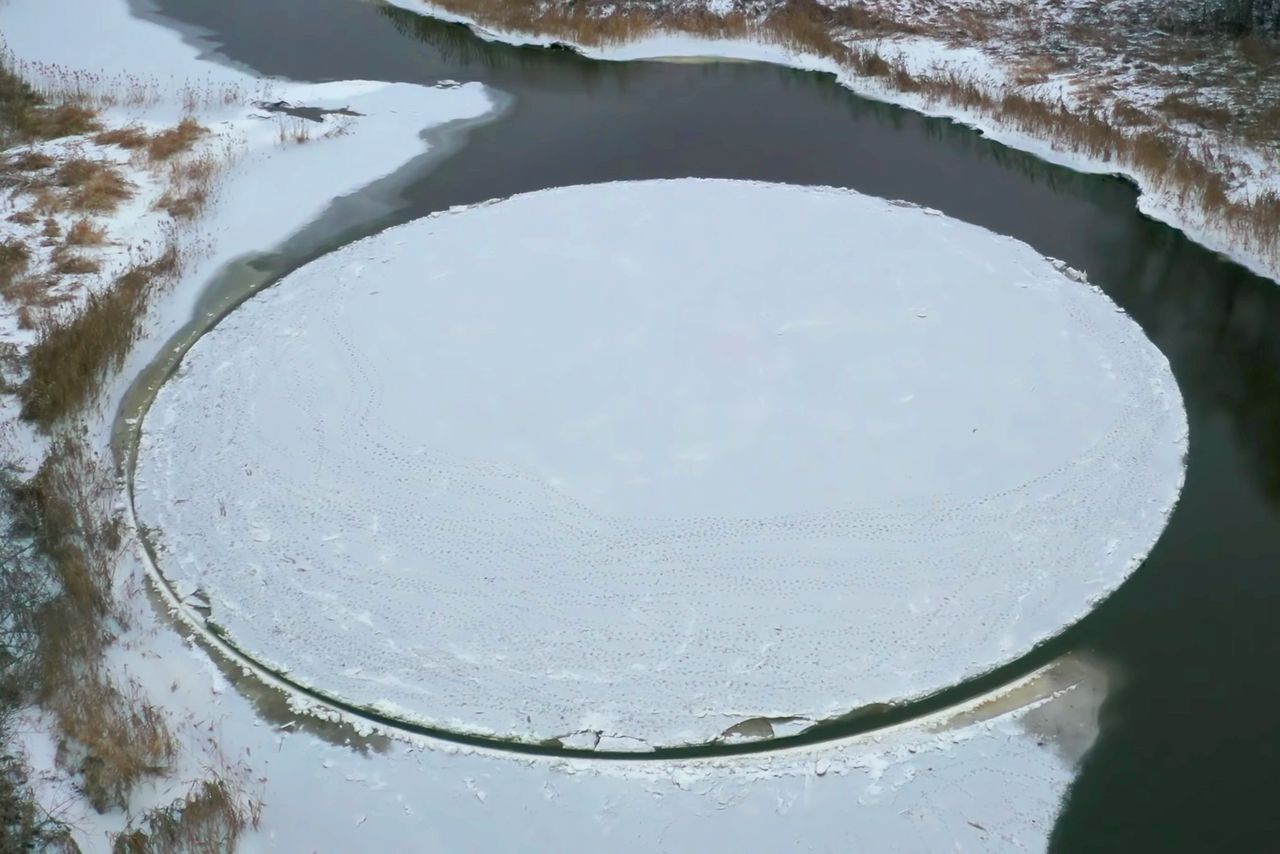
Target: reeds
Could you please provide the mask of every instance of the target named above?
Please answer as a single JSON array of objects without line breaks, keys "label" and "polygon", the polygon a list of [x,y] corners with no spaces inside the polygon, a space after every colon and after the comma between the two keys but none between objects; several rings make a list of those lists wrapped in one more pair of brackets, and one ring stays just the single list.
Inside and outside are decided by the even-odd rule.
[{"label": "reeds", "polygon": [[219,777],[193,785],[187,796],[166,806],[151,810],[142,817],[141,826],[116,835],[112,841],[112,854],[166,854],[177,850],[191,854],[220,854],[235,850],[236,844],[244,830],[251,826],[257,827],[259,818],[256,804],[243,805],[238,802],[234,788]]},{"label": "reeds", "polygon": [[175,278],[180,269],[181,255],[175,243],[170,243],[157,257],[134,265],[104,290],[90,295],[82,311],[72,315],[47,319],[38,328],[38,340],[30,352],[28,377],[20,391],[23,417],[47,428],[77,411],[94,396],[105,373],[119,367],[137,337],[140,321],[155,289]]}]

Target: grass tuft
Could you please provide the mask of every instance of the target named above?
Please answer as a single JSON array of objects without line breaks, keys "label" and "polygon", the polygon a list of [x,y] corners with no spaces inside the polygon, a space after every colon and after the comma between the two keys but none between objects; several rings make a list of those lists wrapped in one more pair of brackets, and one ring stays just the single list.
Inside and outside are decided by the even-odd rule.
[{"label": "grass tuft", "polygon": [[85,275],[100,272],[101,264],[95,259],[73,252],[58,252],[55,262],[54,267],[59,274],[68,275]]},{"label": "grass tuft", "polygon": [[191,150],[197,140],[209,131],[190,117],[185,117],[176,127],[159,132],[153,136],[147,144],[147,154],[152,163],[166,161],[177,155]]},{"label": "grass tuft", "polygon": [[82,217],[73,223],[66,233],[66,246],[100,246],[106,242],[106,233],[104,229],[86,217]]},{"label": "grass tuft", "polygon": [[139,324],[155,288],[171,280],[178,273],[181,258],[177,249],[172,243],[158,258],[137,265],[119,277],[110,288],[90,295],[83,311],[73,317],[50,319],[40,326],[38,340],[30,352],[28,378],[20,390],[23,417],[47,428],[76,411],[86,403],[97,389],[105,372],[119,367],[136,337]]},{"label": "grass tuft", "polygon": [[63,203],[69,209],[82,212],[107,213],[114,211],[120,204],[132,196],[132,188],[120,173],[119,169],[111,162],[78,157],[65,161],[54,173],[54,184],[64,190]]},{"label": "grass tuft", "polygon": [[99,133],[92,138],[97,145],[113,145],[128,150],[136,150],[147,146],[152,139],[145,129],[135,125],[121,128],[110,129]]},{"label": "grass tuft", "polygon": [[165,211],[175,219],[188,220],[195,218],[207,205],[211,196],[214,179],[222,163],[212,154],[207,152],[201,156],[173,163],[170,168],[167,188],[156,204],[157,208]]},{"label": "grass tuft", "polygon": [[44,170],[54,165],[57,161],[51,156],[42,152],[29,150],[13,156],[7,161],[8,168],[21,172],[28,172]]},{"label": "grass tuft", "polygon": [[7,292],[13,284],[26,270],[30,262],[30,251],[25,244],[18,240],[8,239],[0,244],[0,292]]},{"label": "grass tuft", "polygon": [[237,803],[232,789],[221,777],[195,784],[187,796],[166,806],[151,810],[142,819],[142,826],[116,835],[112,841],[112,854],[159,854],[176,851],[213,854],[235,850],[237,842],[246,828],[257,824],[256,812]]}]

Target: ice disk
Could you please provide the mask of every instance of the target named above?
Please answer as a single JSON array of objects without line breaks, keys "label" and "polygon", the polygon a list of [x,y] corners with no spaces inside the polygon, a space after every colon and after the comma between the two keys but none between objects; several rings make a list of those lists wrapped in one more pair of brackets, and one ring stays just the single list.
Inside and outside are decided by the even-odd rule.
[{"label": "ice disk", "polygon": [[514,739],[642,748],[711,741],[756,719],[786,720],[787,731],[867,705],[916,699],[1011,661],[1079,618],[1137,567],[1163,529],[1182,483],[1187,421],[1165,357],[1107,297],[1025,245],[933,212],[845,191],[730,181],[682,180],[580,186],[544,191],[426,217],[345,247],[307,265],[233,312],[193,346],[146,416],[134,488],[139,520],[155,533],[161,571],[179,591],[199,591],[227,642],[312,690],[421,725]]}]

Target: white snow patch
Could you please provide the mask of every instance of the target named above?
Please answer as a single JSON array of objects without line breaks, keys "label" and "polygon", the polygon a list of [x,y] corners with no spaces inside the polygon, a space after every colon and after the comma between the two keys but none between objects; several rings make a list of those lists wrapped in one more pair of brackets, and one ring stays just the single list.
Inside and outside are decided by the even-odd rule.
[{"label": "white snow patch", "polygon": [[713,741],[737,722],[753,718],[822,720],[864,705],[917,698],[1010,661],[1080,617],[1130,573],[1161,533],[1181,486],[1187,422],[1167,361],[1113,302],[1025,245],[940,215],[846,191],[686,179],[549,190],[419,220],[333,252],[245,304],[196,344],[147,417],[136,482],[139,518],[160,533],[169,577],[207,592],[215,620],[238,647],[328,695],[434,727],[538,741],[575,732],[574,747],[611,733],[655,746]]}]

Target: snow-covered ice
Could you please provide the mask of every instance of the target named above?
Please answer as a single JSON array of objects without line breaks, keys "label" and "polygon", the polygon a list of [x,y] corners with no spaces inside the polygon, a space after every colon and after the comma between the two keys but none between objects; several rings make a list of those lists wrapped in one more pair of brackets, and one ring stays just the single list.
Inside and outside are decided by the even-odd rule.
[{"label": "snow-covered ice", "polygon": [[138,518],[158,534],[160,567],[180,592],[206,595],[215,625],[233,644],[302,685],[409,721],[462,732],[621,750],[711,741],[752,718],[823,720],[865,705],[917,698],[1009,662],[1074,621],[1129,574],[1160,535],[1181,487],[1187,422],[1167,360],[1107,297],[1025,245],[929,211],[844,191],[728,181],[683,180],[598,185],[545,191],[429,217],[348,246],[308,265],[236,310],[194,346],[147,416],[135,483]]}]

